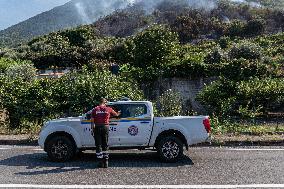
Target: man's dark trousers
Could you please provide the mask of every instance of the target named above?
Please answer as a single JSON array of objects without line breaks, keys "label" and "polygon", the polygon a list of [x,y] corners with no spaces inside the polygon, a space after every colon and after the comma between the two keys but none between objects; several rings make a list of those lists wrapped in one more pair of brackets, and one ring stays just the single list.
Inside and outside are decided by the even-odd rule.
[{"label": "man's dark trousers", "polygon": [[96,154],[98,159],[104,159],[108,160],[109,158],[108,149],[108,145],[109,129],[109,125],[105,125],[101,124],[101,125],[96,124],[95,127],[94,132],[94,136],[96,147]]}]

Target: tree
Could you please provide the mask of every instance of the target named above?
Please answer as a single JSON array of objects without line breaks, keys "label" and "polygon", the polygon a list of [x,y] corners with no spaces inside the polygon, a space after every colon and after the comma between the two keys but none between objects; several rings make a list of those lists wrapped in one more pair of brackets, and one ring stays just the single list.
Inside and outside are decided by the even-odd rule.
[{"label": "tree", "polygon": [[160,68],[172,62],[176,57],[179,46],[178,38],[177,34],[171,31],[167,26],[161,25],[153,25],[153,26],[140,33],[135,36],[133,40],[134,44],[133,54],[134,58],[133,64],[138,67],[145,68],[149,67]]},{"label": "tree", "polygon": [[244,31],[246,36],[251,37],[257,36],[263,34],[265,29],[264,21],[259,19],[252,19],[254,20],[249,20],[246,25],[245,24]]},{"label": "tree", "polygon": [[5,75],[12,79],[15,78],[19,77],[23,79],[25,81],[31,81],[36,75],[36,69],[31,62],[26,64],[18,64],[11,66],[6,70]]},{"label": "tree", "polygon": [[72,54],[68,52],[75,52],[73,51],[75,50],[71,51],[70,43],[67,37],[63,36],[58,33],[53,33],[46,36],[40,37],[35,39],[30,42],[29,43],[30,49],[28,53],[27,58],[33,62],[37,68],[44,68],[42,69],[53,67],[51,66],[58,67],[64,67],[69,66],[68,63],[68,59],[70,59],[70,54]]}]

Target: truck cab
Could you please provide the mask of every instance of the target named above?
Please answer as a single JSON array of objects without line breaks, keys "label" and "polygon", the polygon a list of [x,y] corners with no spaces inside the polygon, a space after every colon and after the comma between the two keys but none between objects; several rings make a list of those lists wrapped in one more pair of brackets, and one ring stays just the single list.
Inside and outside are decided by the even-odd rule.
[{"label": "truck cab", "polygon": [[[153,107],[151,102],[135,101],[119,101],[117,102],[112,102],[108,103],[108,106],[112,107],[116,112],[120,111],[122,114],[118,117],[111,117],[110,121],[109,136],[109,147],[132,147],[147,146],[149,143],[149,141],[153,127],[153,118],[154,120],[153,111]],[[82,138],[85,147],[94,147],[95,145],[91,130],[91,117],[90,115],[91,111],[87,112],[89,113],[83,115],[81,119],[81,123],[84,124],[84,129],[90,132],[83,135]]]}]

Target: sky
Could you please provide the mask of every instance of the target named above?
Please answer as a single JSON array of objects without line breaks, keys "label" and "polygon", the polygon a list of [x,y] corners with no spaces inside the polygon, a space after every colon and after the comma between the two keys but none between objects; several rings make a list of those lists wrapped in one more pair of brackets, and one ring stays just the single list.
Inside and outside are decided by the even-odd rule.
[{"label": "sky", "polygon": [[0,30],[2,30],[34,16],[42,12],[48,11],[49,10],[57,6],[62,5],[71,0],[0,0]]}]

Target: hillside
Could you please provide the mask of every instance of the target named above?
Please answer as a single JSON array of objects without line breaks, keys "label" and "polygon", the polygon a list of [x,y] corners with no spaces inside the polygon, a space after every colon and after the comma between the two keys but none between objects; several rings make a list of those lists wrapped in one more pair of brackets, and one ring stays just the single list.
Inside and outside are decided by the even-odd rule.
[{"label": "hillside", "polygon": [[[261,18],[268,22],[267,32],[271,32],[275,33],[283,30],[284,16],[283,17],[284,2],[281,0],[203,0],[199,1],[193,0],[177,0],[173,1],[165,0],[138,0],[134,1],[128,0],[112,0],[108,1],[92,0],[71,0],[70,2],[46,12],[40,14],[25,21],[10,27],[0,32],[0,46],[14,46],[18,44],[29,40],[35,37],[56,31],[68,28],[73,28],[80,25],[94,23],[94,26],[103,34],[113,36],[122,37],[129,36],[139,31],[153,23],[170,24],[175,30],[185,37],[186,42],[192,37],[185,33],[181,33],[178,24],[184,25],[190,23],[184,23],[181,18],[191,18],[202,24],[209,25],[209,27],[216,27],[212,30],[219,30],[218,26],[213,26],[211,18],[216,18],[221,21],[230,22],[231,20],[238,19],[245,21],[255,18]],[[188,11],[189,9],[198,10],[204,11]],[[196,26],[192,24],[191,28]],[[192,29],[188,28],[191,33]],[[200,35],[204,35],[203,31]]]},{"label": "hillside", "polygon": [[[106,96],[111,99],[117,99],[122,96],[127,96],[133,99],[147,99],[156,101],[157,109],[165,111],[184,110],[173,115],[192,115],[199,111],[192,106],[198,101],[204,108],[206,114],[212,115],[216,122],[222,121],[226,124],[235,119],[248,120],[255,122],[256,118],[267,118],[271,112],[284,112],[284,102],[284,14],[281,8],[268,8],[260,4],[261,0],[253,4],[239,0],[229,1],[209,1],[213,4],[206,4],[207,0],[167,0],[153,1],[148,5],[143,1],[135,3],[120,11],[116,11],[91,24],[50,33],[33,39],[15,48],[0,48],[0,106],[8,111],[12,127],[27,124],[27,121],[36,123],[62,115],[73,115],[81,113],[86,107],[90,107],[102,96]],[[198,95],[194,96],[186,91],[181,103],[178,88],[170,87],[175,83],[173,79],[197,82],[203,86],[205,79],[215,80],[197,91]],[[47,69],[60,70],[66,67],[70,68],[71,72],[58,79],[35,79],[37,69]],[[171,85],[162,87],[161,82],[166,81]]]},{"label": "hillside", "polygon": [[[255,27],[255,20],[259,21],[263,28],[258,28],[260,33],[264,33],[268,34],[280,32],[284,30],[284,3],[279,0],[274,1],[264,0],[255,1],[235,0],[230,0],[208,1],[210,0],[196,1],[178,0],[174,2],[169,0],[158,1],[158,2],[150,8],[141,2],[133,5],[121,11],[117,11],[96,21],[93,25],[102,34],[109,36],[123,37],[130,36],[146,28],[153,23],[166,24],[170,26],[172,30],[178,33],[180,38],[181,42],[186,43],[192,41],[193,39],[208,38],[217,38],[224,35],[229,35],[239,36],[241,31],[242,26],[247,25],[248,33],[258,31],[251,31],[251,27]],[[242,32],[247,33],[247,31]]]},{"label": "hillside", "polygon": [[89,24],[95,21],[101,17],[109,14],[115,10],[124,8],[128,5],[128,1],[124,0],[112,0],[107,2],[98,0],[71,0],[71,1],[61,6],[55,8],[51,10],[40,14],[29,19],[25,21],[10,27],[4,30],[0,31],[0,46],[12,46],[17,44],[21,42],[29,40],[37,36],[43,35],[52,32],[68,28],[72,28],[84,24]]}]

